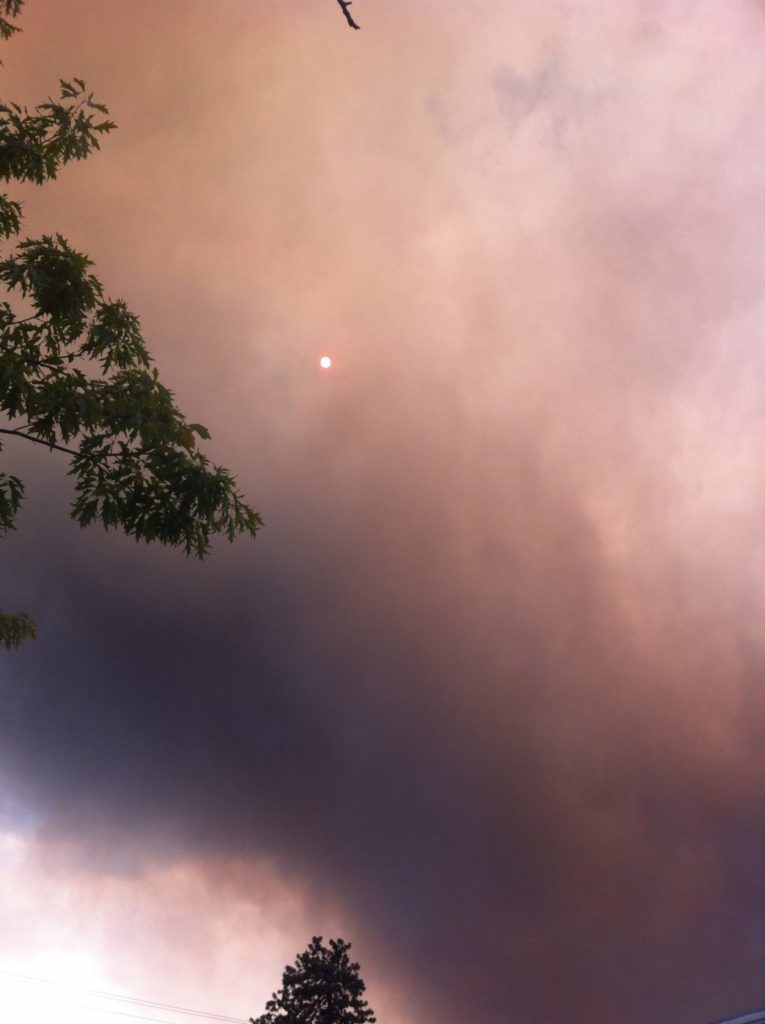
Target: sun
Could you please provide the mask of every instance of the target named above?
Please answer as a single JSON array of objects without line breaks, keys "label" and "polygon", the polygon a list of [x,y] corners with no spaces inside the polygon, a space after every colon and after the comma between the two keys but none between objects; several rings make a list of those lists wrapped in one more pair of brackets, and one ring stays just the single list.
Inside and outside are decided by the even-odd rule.
[{"label": "sun", "polygon": [[321,368],[326,370],[332,367],[332,359],[327,355],[323,355],[319,361]]}]

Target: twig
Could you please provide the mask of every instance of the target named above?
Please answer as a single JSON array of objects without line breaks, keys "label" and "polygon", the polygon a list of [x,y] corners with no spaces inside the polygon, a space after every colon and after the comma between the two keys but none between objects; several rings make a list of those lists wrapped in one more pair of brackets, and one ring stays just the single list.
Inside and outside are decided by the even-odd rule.
[{"label": "twig", "polygon": [[338,0],[338,2],[348,23],[351,28],[358,30],[361,26],[354,21],[349,9],[353,0]]}]

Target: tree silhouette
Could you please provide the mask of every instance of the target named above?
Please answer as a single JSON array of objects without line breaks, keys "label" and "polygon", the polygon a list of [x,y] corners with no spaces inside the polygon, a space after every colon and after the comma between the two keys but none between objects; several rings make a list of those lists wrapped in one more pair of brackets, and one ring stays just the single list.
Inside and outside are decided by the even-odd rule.
[{"label": "tree silhouette", "polygon": [[295,966],[287,966],[283,973],[281,990],[267,1002],[265,1013],[256,1019],[250,1017],[250,1024],[375,1024],[376,1018],[363,997],[365,985],[359,976],[359,964],[351,962],[348,955],[350,944],[342,939],[329,939],[329,946],[324,946],[320,936],[313,938],[307,949],[296,958]]},{"label": "tree silhouette", "polygon": [[[122,301],[109,299],[91,269],[93,263],[58,234],[20,242],[10,254],[0,256],[0,281],[6,292],[0,295],[0,412],[5,418],[0,433],[70,455],[76,495],[70,514],[82,527],[98,521],[107,529],[118,528],[137,540],[178,546],[201,559],[208,552],[212,535],[222,534],[232,541],[239,532],[254,536],[262,521],[245,502],[228,470],[212,464],[197,448],[197,439],[211,436],[202,424],[187,422],[159,377],[142,337],[139,320]],[[114,127],[105,105],[96,102],[82,80],[60,81],[60,95],[29,110],[15,103],[0,103],[0,180],[42,184],[56,177],[62,165],[87,157]],[[18,476],[0,472],[0,537],[11,531],[25,491]],[[10,649],[36,633],[29,614],[0,610],[0,644]],[[21,204],[0,194],[0,240],[9,240],[21,231]],[[0,38],[7,39],[19,28],[11,20],[19,14],[24,0],[0,0]]]}]

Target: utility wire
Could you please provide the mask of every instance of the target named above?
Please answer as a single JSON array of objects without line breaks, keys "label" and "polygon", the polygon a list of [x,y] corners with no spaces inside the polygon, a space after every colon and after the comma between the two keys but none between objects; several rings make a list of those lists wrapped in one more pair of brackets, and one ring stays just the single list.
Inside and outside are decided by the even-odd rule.
[{"label": "utility wire", "polygon": [[96,1007],[92,1005],[64,1002],[59,1004],[64,1007],[84,1010],[98,1014],[105,1014],[116,1015],[146,1022],[150,1024],[174,1024],[166,1018],[159,1019],[131,1013],[124,1011],[114,1010],[103,1007]]},{"label": "utility wire", "polygon": [[[67,983],[60,983],[43,978],[0,969],[0,975],[20,980],[26,983],[51,987],[113,1000],[148,1009],[167,1011],[204,1019],[222,1022],[226,1024],[248,1024],[245,1019],[197,1010],[172,1004],[126,996],[102,990],[92,989]],[[121,1011],[102,1010],[101,1012],[117,1013]],[[150,1020],[151,1018],[139,1018],[138,1019]],[[168,1022],[160,1022],[160,1024],[168,1024]]]}]

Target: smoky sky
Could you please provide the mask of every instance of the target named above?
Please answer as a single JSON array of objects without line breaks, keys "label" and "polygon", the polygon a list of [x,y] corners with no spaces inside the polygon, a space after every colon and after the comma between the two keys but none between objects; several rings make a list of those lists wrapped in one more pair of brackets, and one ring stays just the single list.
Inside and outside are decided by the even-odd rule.
[{"label": "smoky sky", "polygon": [[[288,879],[338,909],[371,972],[411,1010],[413,1022],[539,1023],[561,1013],[582,1024],[695,1024],[765,1003],[764,764],[765,440],[762,243],[765,233],[764,12],[751,2],[493,3],[355,4],[359,34],[319,3],[283,5],[28,0],[23,37],[6,46],[6,84],[27,101],[53,87],[59,75],[81,74],[108,103],[121,128],[96,157],[25,200],[28,231],[59,230],[94,257],[110,292],[128,299],[181,406],[213,431],[212,453],[230,466],[267,523],[257,541],[218,546],[204,564],[68,522],[66,467],[44,452],[4,448],[4,461],[24,473],[29,493],[17,533],[2,543],[4,601],[35,613],[40,639],[4,659],[0,753],[6,828],[70,845],[93,876],[142,876],[188,858],[213,877],[230,878],[231,864],[269,858]],[[315,364],[325,350],[336,365],[322,376]]]}]

